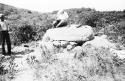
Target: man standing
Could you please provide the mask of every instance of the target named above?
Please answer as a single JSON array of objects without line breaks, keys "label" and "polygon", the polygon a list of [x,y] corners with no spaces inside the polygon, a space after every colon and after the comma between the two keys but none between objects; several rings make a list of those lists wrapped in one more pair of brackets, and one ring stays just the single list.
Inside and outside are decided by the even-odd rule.
[{"label": "man standing", "polygon": [[[3,14],[0,14],[0,30],[2,33],[2,54],[5,55],[11,55],[11,45],[10,38],[8,30],[9,30],[7,26],[6,27],[6,23],[5,18]],[[8,51],[6,54],[5,47],[5,41],[7,44],[7,50],[8,48],[7,52]]]},{"label": "man standing", "polygon": [[67,20],[69,16],[68,16],[67,12],[66,12],[63,10],[59,10],[57,14],[57,16],[56,20],[53,24],[55,28],[58,27],[66,26],[67,24]]}]

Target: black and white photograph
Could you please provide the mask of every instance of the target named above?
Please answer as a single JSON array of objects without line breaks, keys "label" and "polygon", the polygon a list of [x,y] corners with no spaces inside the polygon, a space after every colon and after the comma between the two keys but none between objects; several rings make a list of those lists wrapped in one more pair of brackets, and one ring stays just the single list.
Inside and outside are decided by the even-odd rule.
[{"label": "black and white photograph", "polygon": [[125,0],[0,0],[0,81],[125,81]]}]

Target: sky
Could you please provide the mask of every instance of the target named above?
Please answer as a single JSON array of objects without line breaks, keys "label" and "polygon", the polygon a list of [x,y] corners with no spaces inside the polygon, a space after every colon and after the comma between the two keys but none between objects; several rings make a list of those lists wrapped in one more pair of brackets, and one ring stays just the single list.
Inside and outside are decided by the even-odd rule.
[{"label": "sky", "polygon": [[50,12],[56,10],[62,9],[77,8],[83,8],[81,7],[96,9],[98,11],[114,11],[125,10],[125,0],[0,0],[0,4],[1,3],[13,6],[19,8],[27,9],[40,12]]}]

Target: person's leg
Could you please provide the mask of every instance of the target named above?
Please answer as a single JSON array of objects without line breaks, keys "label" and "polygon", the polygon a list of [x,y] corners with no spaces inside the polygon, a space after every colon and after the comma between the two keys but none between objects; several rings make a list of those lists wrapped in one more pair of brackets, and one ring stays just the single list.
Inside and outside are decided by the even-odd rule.
[{"label": "person's leg", "polygon": [[66,21],[63,21],[63,23],[62,21],[58,27],[63,27],[68,25]]},{"label": "person's leg", "polygon": [[0,45],[2,45],[2,31],[0,31]]},{"label": "person's leg", "polygon": [[11,45],[10,36],[7,30],[6,35],[6,40],[8,51],[8,53],[6,54],[11,55]]},{"label": "person's leg", "polygon": [[56,20],[53,25],[54,25],[55,28],[58,24],[59,24],[61,20]]},{"label": "person's leg", "polygon": [[6,54],[5,49],[5,33],[6,32],[2,31],[2,54],[5,55]]}]

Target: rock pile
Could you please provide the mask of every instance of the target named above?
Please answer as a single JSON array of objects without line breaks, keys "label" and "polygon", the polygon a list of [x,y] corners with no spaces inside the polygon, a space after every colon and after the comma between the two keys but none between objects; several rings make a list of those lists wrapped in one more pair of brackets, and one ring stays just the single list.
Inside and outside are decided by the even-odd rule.
[{"label": "rock pile", "polygon": [[76,46],[80,46],[87,41],[89,41],[93,39],[94,37],[94,33],[92,27],[88,26],[82,26],[78,28],[73,27],[72,29],[72,27],[68,28],[66,27],[62,28],[58,28],[52,29],[47,30],[46,34],[44,36],[41,45],[42,43],[42,47],[46,47],[46,48],[51,50],[51,52],[55,50],[54,48],[64,48],[62,49],[67,48],[65,49],[70,50],[72,49]]},{"label": "rock pile", "polygon": [[[45,68],[39,68],[39,70],[37,70],[37,75],[41,76],[39,78],[39,79],[45,81],[53,81],[51,80],[60,81],[66,80],[75,81],[110,81],[119,80],[120,78],[120,77],[117,70],[115,69],[117,68],[115,64],[113,63],[115,62],[113,58],[118,54],[118,53],[115,55],[113,50],[110,49],[112,49],[116,50],[116,45],[113,43],[109,42],[106,35],[98,36],[94,36],[94,33],[92,27],[88,26],[82,26],[78,28],[74,27],[72,28],[61,28],[49,29],[44,36],[42,42],[38,42],[42,45],[40,45],[42,51],[44,52],[40,53],[47,57],[46,60],[48,61],[41,63],[43,64],[42,67],[47,67]],[[116,77],[117,75],[117,79]]]}]

